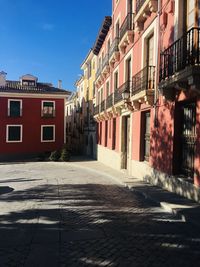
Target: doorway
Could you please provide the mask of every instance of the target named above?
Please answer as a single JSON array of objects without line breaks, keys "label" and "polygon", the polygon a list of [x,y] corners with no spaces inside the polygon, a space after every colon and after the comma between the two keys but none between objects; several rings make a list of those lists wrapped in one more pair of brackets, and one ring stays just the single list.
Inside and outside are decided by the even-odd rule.
[{"label": "doorway", "polygon": [[180,167],[181,173],[189,177],[193,178],[194,174],[194,159],[195,153],[196,133],[196,106],[194,102],[192,103],[188,103],[182,106],[181,109],[181,119],[182,123],[181,134],[181,158]]},{"label": "doorway", "polygon": [[123,116],[122,119],[122,138],[121,149],[122,155],[121,168],[124,169],[128,169],[130,156],[130,116]]},{"label": "doorway", "polygon": [[175,114],[175,136],[174,151],[173,170],[175,174],[181,174],[193,181],[194,171],[194,161],[196,145],[196,102],[186,102],[182,103],[178,103],[176,107]]}]

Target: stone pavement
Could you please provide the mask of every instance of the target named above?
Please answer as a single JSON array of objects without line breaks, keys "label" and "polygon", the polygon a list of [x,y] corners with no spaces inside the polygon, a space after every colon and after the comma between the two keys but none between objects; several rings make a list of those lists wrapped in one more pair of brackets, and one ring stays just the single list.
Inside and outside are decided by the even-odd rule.
[{"label": "stone pavement", "polygon": [[100,172],[104,172],[107,176],[111,177],[119,182],[126,187],[133,191],[142,195],[146,199],[148,199],[153,202],[162,207],[167,211],[172,213],[178,216],[183,220],[191,223],[199,227],[200,227],[200,203],[193,201],[166,190],[157,186],[152,185],[147,182],[137,178],[137,177],[128,176],[125,172],[116,170],[109,167],[99,162],[87,159],[82,162],[80,157],[77,164],[85,168],[92,169],[93,171]]},{"label": "stone pavement", "polygon": [[94,162],[82,162],[58,163],[44,162],[5,164],[0,164],[0,266],[38,267],[99,266],[147,266],[151,267],[162,266],[198,266],[200,259],[200,237],[199,228],[166,211],[155,202],[150,199],[146,199],[137,191],[132,191],[124,187],[120,179],[121,173],[103,168],[106,173],[102,173],[102,165]]}]

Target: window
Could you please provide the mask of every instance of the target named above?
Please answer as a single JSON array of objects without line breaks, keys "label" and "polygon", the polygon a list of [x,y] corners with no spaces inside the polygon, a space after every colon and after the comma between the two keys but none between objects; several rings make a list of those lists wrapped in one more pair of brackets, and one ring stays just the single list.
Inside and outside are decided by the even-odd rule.
[{"label": "window", "polygon": [[106,119],[105,124],[105,147],[107,147],[107,143],[108,131],[108,122]]},{"label": "window", "polygon": [[111,52],[110,51],[110,48],[111,44],[110,43],[110,39],[108,40],[107,49],[107,53]]},{"label": "window", "polygon": [[42,125],[41,128],[41,142],[55,142],[55,125]]},{"label": "window", "polygon": [[114,74],[114,90],[118,89],[118,72],[117,70]]},{"label": "window", "polygon": [[93,99],[95,96],[95,82],[93,82]]},{"label": "window", "polygon": [[8,116],[13,117],[18,117],[22,116],[22,100],[13,100],[9,99],[8,102]]},{"label": "window", "polygon": [[118,38],[119,36],[120,27],[119,26],[119,20],[116,24],[115,33],[115,37]]},{"label": "window", "polygon": [[142,150],[143,154],[141,155],[141,159],[147,161],[149,161],[150,149],[150,112],[144,112],[142,115],[142,131],[143,139],[141,144],[142,146]]},{"label": "window", "polygon": [[102,140],[102,123],[101,121],[99,127],[100,125],[100,129],[98,130],[100,130],[99,135],[99,143],[101,146]]},{"label": "window", "polygon": [[113,122],[112,137],[112,149],[115,150],[116,146],[116,118],[113,118]]},{"label": "window", "polygon": [[106,97],[110,96],[109,95],[109,82],[107,82],[106,85]]},{"label": "window", "polygon": [[195,2],[197,1],[193,0],[189,0],[188,2],[187,0],[187,28],[189,29],[195,26],[195,19],[196,7]]},{"label": "window", "polygon": [[91,69],[92,65],[91,67],[91,60],[88,64],[88,80],[91,76],[91,72],[92,68]]},{"label": "window", "polygon": [[22,125],[7,125],[6,138],[6,142],[22,142]]},{"label": "window", "polygon": [[23,80],[22,81],[22,85],[25,86],[35,86],[35,81]]},{"label": "window", "polygon": [[53,101],[42,101],[42,109],[41,113],[42,117],[55,117],[55,102]]}]

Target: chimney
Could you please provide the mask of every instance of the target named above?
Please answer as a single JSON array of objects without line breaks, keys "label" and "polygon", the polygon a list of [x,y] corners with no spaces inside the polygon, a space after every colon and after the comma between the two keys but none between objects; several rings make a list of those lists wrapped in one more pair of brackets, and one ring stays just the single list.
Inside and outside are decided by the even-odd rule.
[{"label": "chimney", "polygon": [[0,74],[0,86],[5,86],[6,84],[6,75],[8,74],[3,71],[1,71]]},{"label": "chimney", "polygon": [[61,89],[62,89],[62,80],[58,80],[58,88]]}]

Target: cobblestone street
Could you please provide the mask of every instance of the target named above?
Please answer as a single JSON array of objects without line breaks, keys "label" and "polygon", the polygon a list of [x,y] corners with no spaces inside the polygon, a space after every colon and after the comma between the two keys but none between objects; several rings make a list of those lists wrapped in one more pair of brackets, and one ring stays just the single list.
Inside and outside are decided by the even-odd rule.
[{"label": "cobblestone street", "polygon": [[158,266],[182,266],[197,266],[200,261],[200,233],[198,229],[167,212],[135,193],[123,187],[115,179],[82,167],[77,168],[78,164],[66,163],[35,162],[8,165],[4,164],[0,165],[0,267],[20,266],[33,267],[95,266],[147,266],[151,267]]}]

